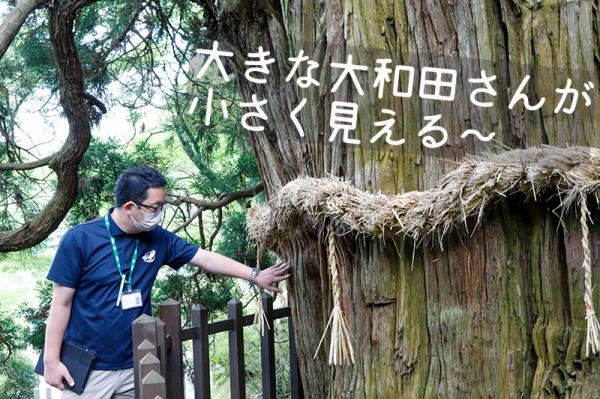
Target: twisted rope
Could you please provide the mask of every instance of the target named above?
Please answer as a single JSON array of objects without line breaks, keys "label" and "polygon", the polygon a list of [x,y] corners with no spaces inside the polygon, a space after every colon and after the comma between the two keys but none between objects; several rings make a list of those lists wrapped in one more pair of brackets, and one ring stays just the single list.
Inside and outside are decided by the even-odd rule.
[{"label": "twisted rope", "polygon": [[349,182],[330,177],[322,178],[300,177],[279,188],[267,206],[254,206],[248,211],[247,224],[249,235],[255,240],[274,250],[282,237],[294,233],[301,223],[319,229],[328,219],[348,232],[360,233],[383,238],[392,235],[401,234],[412,238],[417,242],[425,236],[437,233],[441,239],[452,228],[467,228],[467,222],[470,217],[476,218],[475,229],[481,221],[485,207],[511,194],[522,193],[536,200],[541,193],[551,191],[560,198],[562,212],[577,201],[581,194],[595,195],[597,200],[600,193],[600,149],[584,147],[563,148],[547,146],[513,150],[485,157],[468,156],[453,170],[447,174],[432,188],[426,191],[412,191],[394,195],[367,192],[356,188]]},{"label": "twisted rope", "polygon": [[586,311],[587,328],[586,341],[586,357],[589,357],[590,348],[593,355],[596,355],[600,349],[600,325],[595,314],[592,295],[593,291],[592,285],[591,266],[591,252],[589,243],[588,214],[587,201],[586,197],[582,195],[580,202],[582,237],[582,243],[584,258],[582,266],[584,273],[584,286],[585,288],[584,299]]},{"label": "twisted rope", "polygon": [[322,337],[315,352],[314,359],[316,357],[330,325],[331,325],[331,332],[328,364],[339,365],[354,363],[354,355],[352,342],[342,309],[342,301],[340,284],[335,253],[335,234],[332,227],[329,233],[328,259],[334,307],[330,316]]},{"label": "twisted rope", "polygon": [[[266,332],[265,328],[270,329],[267,317],[262,304],[262,300],[263,288],[257,288],[253,286],[257,296],[256,306],[256,310],[253,322],[254,325],[256,325],[262,336]],[[260,266],[262,258],[262,248],[260,244],[257,247],[257,266],[260,270]]]}]

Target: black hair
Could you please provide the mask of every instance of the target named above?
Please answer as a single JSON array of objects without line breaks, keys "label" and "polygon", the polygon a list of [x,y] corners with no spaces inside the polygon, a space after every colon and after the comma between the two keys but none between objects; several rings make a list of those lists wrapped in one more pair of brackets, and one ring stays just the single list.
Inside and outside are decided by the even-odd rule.
[{"label": "black hair", "polygon": [[115,206],[119,207],[127,202],[132,201],[138,203],[142,203],[147,197],[147,192],[149,188],[162,188],[166,186],[166,180],[156,169],[145,166],[143,167],[134,167],[126,169],[119,175],[115,184]]}]

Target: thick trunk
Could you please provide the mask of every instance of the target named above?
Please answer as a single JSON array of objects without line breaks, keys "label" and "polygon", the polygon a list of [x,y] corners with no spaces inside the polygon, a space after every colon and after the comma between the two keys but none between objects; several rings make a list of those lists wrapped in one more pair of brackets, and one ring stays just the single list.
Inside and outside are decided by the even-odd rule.
[{"label": "thick trunk", "polygon": [[[347,178],[360,189],[390,193],[428,189],[465,155],[501,150],[500,146],[459,137],[466,128],[496,133],[495,140],[511,149],[541,144],[599,146],[597,89],[590,92],[593,102],[589,109],[580,104],[573,116],[552,113],[560,95],[554,92],[571,77],[579,91],[588,80],[598,89],[598,27],[596,6],[589,2],[548,3],[500,1],[454,2],[417,1],[274,2],[262,1],[203,1],[207,15],[222,47],[236,52],[234,66],[243,98],[248,102],[252,94],[267,100],[265,132],[250,133],[268,195],[299,175],[324,176],[329,173]],[[325,350],[312,360],[331,308],[325,239],[309,232],[286,240],[284,256],[293,263],[291,290],[303,381],[308,397],[492,397],[550,396],[594,397],[600,385],[599,361],[584,360],[582,349],[585,327],[582,293],[580,228],[572,214],[565,219],[566,229],[559,228],[553,202],[534,202],[515,195],[499,205],[488,209],[482,226],[471,236],[449,234],[444,241],[444,250],[427,241],[413,253],[412,241],[394,243],[348,237],[338,240],[345,307],[358,356],[353,367],[328,367]],[[412,65],[417,72],[412,98],[395,101],[387,90],[384,99],[375,102],[377,92],[373,89],[375,58],[392,58],[392,64]],[[455,102],[426,102],[417,98],[419,70],[427,65],[457,70],[459,85]],[[355,101],[359,107],[358,127],[352,135],[363,142],[357,146],[327,143],[332,101]],[[304,90],[284,81],[291,65],[287,59],[302,50],[320,65],[316,76],[322,86]],[[330,62],[344,62],[351,53],[355,63],[369,66],[369,73],[358,73],[366,96],[358,96],[347,83],[334,94],[330,89],[338,73],[330,68]],[[277,58],[263,87],[245,81],[243,58],[261,46]],[[468,101],[471,86],[466,79],[480,77],[482,69],[498,78],[493,84],[498,94],[491,109],[478,108]],[[449,135],[448,145],[432,150],[423,147],[417,133],[425,124],[422,116],[440,113]],[[375,121],[384,119],[382,107],[396,110],[395,138],[404,137],[407,142],[398,149],[382,143],[369,144]],[[547,103],[538,111],[525,111],[522,104],[508,111],[509,100],[527,73],[531,75],[527,93],[534,93],[531,103],[544,95]],[[309,101],[299,115],[306,137],[299,137],[289,116],[304,97]],[[593,226],[591,242],[597,243],[600,232]],[[593,258],[598,259],[600,250],[594,245]],[[595,282],[600,275],[595,262]]]}]

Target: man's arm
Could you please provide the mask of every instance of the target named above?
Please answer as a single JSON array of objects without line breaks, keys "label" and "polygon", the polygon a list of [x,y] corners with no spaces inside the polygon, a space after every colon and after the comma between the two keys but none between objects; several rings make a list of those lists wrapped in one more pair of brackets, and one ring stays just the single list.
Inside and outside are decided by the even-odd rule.
[{"label": "man's arm", "polygon": [[[199,249],[195,255],[189,263],[200,268],[205,271],[210,273],[230,276],[239,278],[250,281],[252,268],[227,257],[214,252]],[[260,271],[255,280],[258,286],[269,290],[275,292],[281,293],[283,291],[274,285],[274,284],[289,277],[288,271],[290,266],[280,260],[276,265]]]},{"label": "man's arm", "polygon": [[57,283],[53,283],[53,296],[45,334],[44,365],[44,379],[50,385],[58,388],[64,391],[64,386],[62,382],[63,378],[73,387],[74,382],[66,367],[60,360],[60,353],[65,331],[69,321],[71,312],[72,301],[75,289],[63,286]]}]

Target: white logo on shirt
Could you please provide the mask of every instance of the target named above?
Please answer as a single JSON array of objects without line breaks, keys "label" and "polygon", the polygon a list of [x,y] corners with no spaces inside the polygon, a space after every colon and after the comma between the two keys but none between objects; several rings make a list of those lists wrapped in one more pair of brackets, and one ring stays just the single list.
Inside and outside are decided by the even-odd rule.
[{"label": "white logo on shirt", "polygon": [[155,259],[156,252],[155,250],[151,250],[151,251],[145,254],[142,258],[143,261],[147,263],[152,263]]}]

